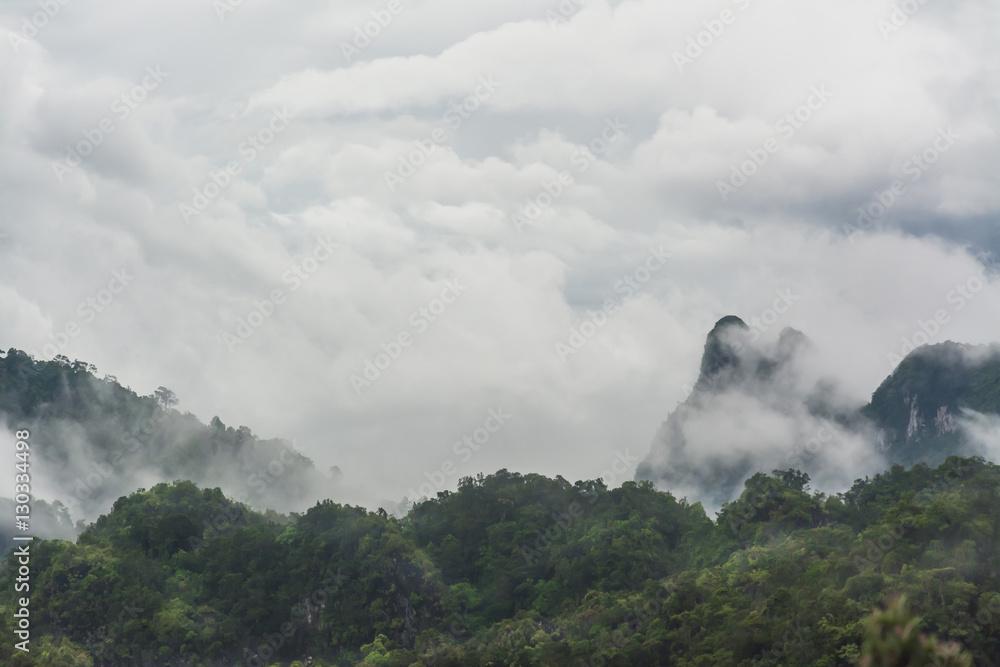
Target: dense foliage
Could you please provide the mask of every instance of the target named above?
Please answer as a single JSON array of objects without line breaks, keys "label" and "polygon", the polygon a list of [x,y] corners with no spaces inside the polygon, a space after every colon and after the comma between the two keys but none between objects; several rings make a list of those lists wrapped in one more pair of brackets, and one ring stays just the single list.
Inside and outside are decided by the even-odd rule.
[{"label": "dense foliage", "polygon": [[[0,354],[0,426],[30,430],[33,450],[32,469],[73,504],[74,519],[93,518],[108,510],[116,498],[154,480],[186,479],[221,486],[236,497],[245,496],[254,506],[295,509],[332,493],[331,482],[285,441],[258,439],[247,426],[228,427],[217,417],[207,426],[191,414],[173,409],[178,400],[170,390],[162,386],[149,396],[139,396],[129,388],[121,386],[113,376],[97,377],[93,365],[59,356],[50,361],[38,361],[14,348]],[[34,529],[46,537],[73,537],[73,531],[62,524],[62,517],[39,511]],[[10,544],[5,523],[0,530],[0,554]]]},{"label": "dense foliage", "polygon": [[922,460],[936,465],[949,454],[969,455],[976,453],[966,440],[963,430],[957,426],[964,410],[995,414],[1000,411],[1000,346],[971,346],[950,342],[924,346],[907,355],[874,392],[870,403],[861,412],[879,428],[883,447],[892,461],[908,465]]},{"label": "dense foliage", "polygon": [[[577,482],[506,472],[462,480],[458,490],[418,504],[403,519],[325,501],[301,515],[261,514],[190,482],[164,484],[117,499],[111,512],[86,528],[76,542],[49,540],[34,544],[32,555],[32,662],[12,648],[11,627],[1,627],[0,663],[14,665],[307,665],[511,665],[837,666],[857,664],[867,650],[866,664],[930,664],[949,651],[956,665],[967,664],[948,641],[963,645],[978,665],[1000,665],[1000,467],[978,459],[951,458],[940,467],[895,468],[833,497],[810,492],[807,475],[791,470],[751,476],[741,497],[710,520],[702,509],[639,482],[609,490],[600,482]],[[0,623],[10,626],[15,562],[10,555],[0,577]],[[869,622],[872,612],[903,594],[919,623],[897,608]],[[921,656],[905,663],[888,660],[900,641]]]}]

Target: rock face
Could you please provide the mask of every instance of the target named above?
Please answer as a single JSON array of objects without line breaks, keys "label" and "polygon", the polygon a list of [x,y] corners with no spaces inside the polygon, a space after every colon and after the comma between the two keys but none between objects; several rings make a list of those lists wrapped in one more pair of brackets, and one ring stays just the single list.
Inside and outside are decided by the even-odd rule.
[{"label": "rock face", "polygon": [[874,393],[871,402],[861,411],[877,428],[877,443],[892,463],[910,465],[921,460],[935,466],[950,455],[970,455],[983,454],[982,446],[989,444],[977,442],[961,425],[973,413],[1000,414],[1000,346],[973,346],[946,342],[919,348],[908,355]]},{"label": "rock face", "polygon": [[695,386],[695,391],[717,391],[727,385],[738,381],[746,371],[740,355],[741,351],[749,341],[749,327],[737,316],[726,316],[718,321],[708,334],[701,362],[699,377]]},{"label": "rock face", "polygon": [[791,328],[782,331],[777,342],[767,346],[756,341],[758,337],[738,316],[720,318],[707,336],[697,381],[689,396],[669,415],[656,434],[649,453],[637,469],[636,480],[653,480],[659,487],[715,507],[735,496],[752,473],[792,468],[806,472],[821,486],[850,484],[855,478],[878,473],[893,463],[911,465],[920,461],[935,465],[951,455],[983,455],[995,459],[1000,451],[1000,346],[970,346],[948,342],[912,351],[877,389],[866,406],[838,394],[836,381],[809,376],[800,363],[812,353],[812,343],[801,333]]},{"label": "rock face", "polygon": [[739,317],[730,315],[719,320],[708,334],[701,362],[699,377],[694,388],[696,392],[720,393],[727,390],[773,379],[791,364],[795,356],[810,345],[805,335],[793,328],[785,328],[780,334],[777,344],[770,350],[755,344],[756,336]]},{"label": "rock face", "polygon": [[[811,347],[807,337],[794,329],[784,329],[775,344],[767,346],[755,342],[757,337],[739,317],[728,316],[719,320],[707,336],[699,376],[691,393],[668,417],[654,438],[649,455],[638,467],[636,479],[652,481],[676,494],[714,506],[730,499],[742,486],[743,479],[759,469],[768,472],[782,464],[782,457],[822,429],[822,412],[832,412],[822,396],[823,387],[812,387],[810,391],[803,391],[796,367],[797,359]],[[789,463],[802,463],[796,455]]]}]

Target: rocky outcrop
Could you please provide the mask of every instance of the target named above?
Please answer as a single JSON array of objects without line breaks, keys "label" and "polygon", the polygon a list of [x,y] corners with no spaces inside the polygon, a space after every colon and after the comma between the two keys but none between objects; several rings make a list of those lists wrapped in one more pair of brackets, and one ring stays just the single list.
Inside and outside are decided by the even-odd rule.
[{"label": "rocky outcrop", "polygon": [[[790,328],[782,331],[776,343],[763,344],[739,317],[728,316],[719,320],[707,335],[697,380],[688,397],[672,411],[655,436],[648,457],[638,466],[636,480],[649,480],[680,495],[716,505],[729,499],[748,475],[759,470],[767,472],[782,463],[782,456],[823,429],[815,415],[827,406],[820,392],[800,392],[795,365],[800,354],[811,347],[803,333]],[[782,432],[779,441],[762,441],[771,426]],[[747,424],[745,429],[726,427],[735,424]],[[734,438],[729,447],[724,438]]]}]

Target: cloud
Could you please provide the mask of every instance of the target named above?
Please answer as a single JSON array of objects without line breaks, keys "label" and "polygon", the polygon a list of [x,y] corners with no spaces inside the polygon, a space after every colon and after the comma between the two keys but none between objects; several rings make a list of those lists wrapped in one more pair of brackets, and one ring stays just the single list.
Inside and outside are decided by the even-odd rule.
[{"label": "cloud", "polygon": [[982,456],[990,461],[997,461],[1000,456],[1000,416],[993,414],[983,414],[970,409],[963,409],[959,418],[958,423],[965,433],[977,455]]},{"label": "cloud", "polygon": [[[293,438],[320,466],[339,465],[345,474],[343,502],[391,503],[449,457],[454,441],[481,424],[486,410],[503,404],[516,418],[456,474],[512,469],[581,478],[600,476],[623,446],[638,456],[695,375],[704,335],[724,313],[760,318],[785,288],[802,297],[763,336],[789,324],[809,334],[850,399],[863,402],[891,368],[886,357],[941,307],[952,317],[940,337],[982,343],[996,337],[999,292],[991,281],[959,312],[946,296],[978,270],[975,255],[997,241],[996,99],[988,90],[998,65],[989,29],[998,10],[981,0],[925,7],[886,40],[876,24],[892,12],[889,0],[816,7],[785,1],[680,6],[645,0],[586,3],[566,21],[548,22],[558,4],[532,0],[473,8],[444,0],[409,4],[348,64],[340,49],[370,17],[370,8],[248,0],[221,21],[209,4],[185,0],[147,12],[125,2],[68,5],[29,43],[0,57],[0,205],[0,343],[39,352],[72,322],[81,329],[60,352],[89,361],[145,394],[164,384],[198,417],[248,425],[264,436]],[[606,300],[622,298],[614,286],[661,244],[673,257],[565,364],[554,350]],[[905,174],[905,165],[949,125],[960,137],[864,234],[848,241],[844,226],[857,224],[858,209]],[[52,167],[110,112],[117,128],[60,182]],[[413,343],[359,396],[349,380],[403,332]],[[737,192],[723,202],[717,185],[771,137],[781,144]],[[124,120],[110,111],[112,102],[141,81],[148,65],[170,73]],[[728,8],[737,18],[682,72],[673,58]],[[78,310],[124,266],[136,280],[88,322]],[[393,191],[385,180],[437,128],[449,137]],[[565,171],[573,179],[520,234],[511,220]],[[241,171],[186,225],[180,210],[235,160]],[[285,106],[297,115],[252,160],[240,148]],[[224,342],[277,289],[286,299],[234,350]],[[833,94],[788,138],[776,126],[824,84]],[[445,115],[492,75],[503,84],[453,129]],[[341,247],[295,290],[287,272],[303,266],[321,236]],[[410,317],[433,304],[450,279],[469,287],[422,331]],[[0,9],[0,35],[16,29],[35,4],[21,2]],[[628,127],[598,155],[582,157],[615,119]],[[791,427],[775,414],[758,436]]]},{"label": "cloud", "polygon": [[[828,491],[845,489],[858,477],[885,466],[886,460],[874,449],[868,428],[854,417],[861,404],[843,391],[806,336],[787,327],[776,341],[758,342],[763,325],[754,317],[749,327],[737,320],[720,320],[708,336],[699,377],[686,400],[673,411],[657,433],[646,460],[639,467],[637,478],[650,479],[678,495],[703,503],[711,511],[741,494],[743,481],[755,473],[794,468],[810,474],[816,487]],[[778,311],[793,306],[787,292],[773,304]]]}]

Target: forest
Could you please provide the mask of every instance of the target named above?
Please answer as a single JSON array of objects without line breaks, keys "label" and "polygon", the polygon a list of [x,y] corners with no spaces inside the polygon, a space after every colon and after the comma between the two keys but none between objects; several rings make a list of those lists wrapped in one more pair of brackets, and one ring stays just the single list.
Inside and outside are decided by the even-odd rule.
[{"label": "forest", "polygon": [[711,520],[702,508],[640,482],[609,490],[599,481],[575,482],[505,471],[462,479],[458,489],[419,503],[402,519],[324,500],[302,514],[265,516],[191,482],[164,483],[122,497],[75,541],[48,540],[32,545],[32,653],[30,658],[11,647],[16,559],[9,553],[0,581],[4,641],[0,660],[9,665],[315,665],[457,666],[462,665],[791,665],[1000,664],[1000,556],[997,549],[999,467],[978,458],[951,457],[938,468],[897,466],[834,496],[810,491],[808,476],[793,469],[751,476],[742,495]]},{"label": "forest", "polygon": [[[283,440],[260,440],[246,427],[226,427],[217,417],[208,425],[176,410],[176,397],[164,386],[143,397],[85,363],[61,358],[46,362],[12,349],[0,358],[0,411],[8,423],[31,428],[33,447],[69,479],[84,479],[91,490],[74,496],[76,511],[106,508],[74,523],[66,504],[35,498],[28,591],[17,578],[21,555],[9,550],[0,569],[0,664],[64,667],[184,666],[315,667],[369,665],[428,666],[736,666],[965,665],[1000,666],[1000,467],[979,456],[966,456],[954,430],[917,429],[898,444],[904,456],[917,459],[914,448],[933,449],[939,462],[897,463],[832,495],[810,487],[810,474],[794,467],[752,474],[716,513],[640,479],[611,489],[601,479],[576,481],[505,470],[461,478],[456,489],[390,512],[320,500],[303,512],[268,508],[336,488],[300,453],[287,459]],[[875,392],[865,412],[888,433],[903,433],[907,419],[965,406],[996,414],[1000,369],[992,352],[970,366],[951,343],[914,352]],[[254,469],[282,457],[289,466],[263,493],[235,496],[210,480],[228,470],[227,488],[253,487]],[[28,594],[32,652],[17,650],[15,612]],[[71,468],[84,445],[100,476]],[[173,481],[137,486],[139,468]],[[711,334],[703,366],[713,367]]]}]

